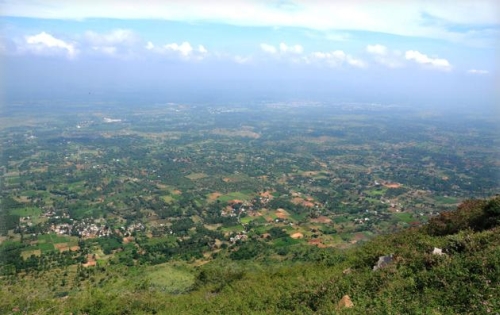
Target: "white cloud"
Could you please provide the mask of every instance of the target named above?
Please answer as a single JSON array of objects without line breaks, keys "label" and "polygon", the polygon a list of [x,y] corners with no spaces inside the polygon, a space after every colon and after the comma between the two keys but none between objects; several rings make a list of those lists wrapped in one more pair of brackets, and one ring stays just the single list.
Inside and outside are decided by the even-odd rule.
[{"label": "white cloud", "polygon": [[365,62],[359,59],[355,59],[349,56],[347,56],[347,63],[352,66],[362,68],[366,66]]},{"label": "white cloud", "polygon": [[139,40],[139,38],[133,31],[124,29],[117,29],[107,33],[97,33],[92,31],[88,31],[85,33],[85,37],[89,43],[95,46],[108,46],[121,44],[122,45],[132,45],[136,44]]},{"label": "white cloud", "polygon": [[277,51],[276,47],[273,46],[265,43],[261,43],[260,46],[261,50],[267,53],[273,54],[277,53]]},{"label": "white cloud", "polygon": [[183,56],[186,57],[190,55],[193,51],[193,49],[189,42],[184,42],[181,44],[173,43],[165,45],[164,48],[167,50],[174,51],[179,53]]},{"label": "white cloud", "polygon": [[38,33],[40,34],[30,36],[26,36],[25,39],[27,46],[26,48],[30,51],[34,53],[45,54],[51,54],[63,52],[66,53],[69,58],[74,58],[78,52],[74,45],[57,38],[45,32]]},{"label": "white cloud", "polygon": [[366,51],[371,54],[379,55],[383,56],[387,55],[388,52],[387,47],[384,46],[379,44],[374,44],[376,45],[369,45],[366,47]]},{"label": "white cloud", "polygon": [[[138,6],[135,0],[114,0],[100,1],[97,5],[94,1],[14,0],[3,0],[0,14],[4,16],[55,19],[111,18],[118,19],[160,19],[185,22],[202,21],[214,22],[232,25],[281,27],[297,27],[325,31],[366,31],[417,37],[437,38],[463,42],[471,37],[480,39],[489,31],[498,27],[500,20],[498,0],[422,1],[382,1],[373,6],[373,0],[346,1],[290,0],[287,6],[279,6],[266,1],[232,0],[230,4],[225,1],[190,1],[188,6],[181,4],[177,1],[148,1]],[[455,31],[449,26],[460,25],[460,30]],[[490,33],[487,38],[495,40]],[[476,32],[468,35],[468,30]],[[490,30],[483,28],[490,25]]]},{"label": "white cloud", "polygon": [[361,68],[366,66],[365,62],[359,59],[355,58],[341,50],[337,50],[330,52],[313,52],[307,60],[310,61],[322,61],[326,62],[329,66],[336,67],[343,66],[341,65],[347,64],[351,66]]},{"label": "white cloud", "polygon": [[93,50],[107,55],[114,56],[117,54],[117,48],[113,46],[95,46],[91,48]]},{"label": "white cloud", "polygon": [[410,51],[406,51],[405,56],[406,59],[409,60],[416,62],[416,63],[424,65],[443,70],[451,70],[451,65],[448,60],[441,58],[432,58],[418,51],[412,50],[408,50]]},{"label": "white cloud", "polygon": [[146,45],[145,48],[150,51],[161,54],[176,54],[185,59],[193,59],[200,60],[204,58],[208,54],[208,50],[202,45],[198,45],[197,49],[193,48],[193,47],[189,42],[185,41],[180,44],[176,43],[172,43],[164,45],[160,47],[156,47],[153,43],[149,41]]},{"label": "white cloud", "polygon": [[203,54],[208,53],[207,49],[202,45],[199,45],[198,47],[198,51]]},{"label": "white cloud", "polygon": [[472,69],[471,69],[467,71],[467,73],[471,74],[475,74],[482,75],[487,74],[490,72],[486,70]]},{"label": "white cloud", "polygon": [[290,53],[299,54],[303,53],[303,47],[300,45],[287,46],[285,43],[280,43],[279,48],[281,53]]},{"label": "white cloud", "polygon": [[361,60],[355,58],[341,50],[337,50],[329,52],[314,52],[307,55],[303,55],[304,49],[301,45],[296,44],[290,46],[284,43],[279,44],[278,48],[272,45],[264,43],[260,43],[261,50],[267,53],[278,57],[283,60],[294,63],[302,63],[309,64],[315,62],[320,62],[328,64],[329,66],[336,67],[346,64],[355,67],[364,67],[367,65]]},{"label": "white cloud", "polygon": [[395,68],[400,67],[403,65],[401,53],[399,51],[395,51],[389,50],[386,46],[379,44],[373,45],[366,45],[366,52],[373,56],[376,63],[383,65],[390,68]]},{"label": "white cloud", "polygon": [[125,29],[116,29],[106,33],[99,33],[92,31],[85,32],[82,41],[83,46],[89,48],[89,53],[97,53],[119,58],[127,59],[137,57],[143,48],[141,47],[143,42],[141,38],[133,31]]},{"label": "white cloud", "polygon": [[304,49],[301,45],[295,44],[297,45],[290,45],[290,46],[282,42],[276,47],[272,45],[265,43],[261,43],[260,46],[261,50],[266,53],[270,54],[275,55],[279,53],[282,57],[288,54],[295,54],[295,55],[303,53]]}]

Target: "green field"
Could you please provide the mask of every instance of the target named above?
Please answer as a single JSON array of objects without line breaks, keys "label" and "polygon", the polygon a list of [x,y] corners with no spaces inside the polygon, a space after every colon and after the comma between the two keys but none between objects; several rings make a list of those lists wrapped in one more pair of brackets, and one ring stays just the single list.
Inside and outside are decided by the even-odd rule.
[{"label": "green field", "polygon": [[415,221],[415,220],[410,213],[394,213],[393,216],[398,219],[398,220],[407,223],[411,223],[409,222]]},{"label": "green field", "polygon": [[385,188],[374,188],[369,190],[365,192],[366,194],[372,197],[379,197],[384,195],[384,194],[387,190],[387,188],[383,187]]},{"label": "green field", "polygon": [[26,216],[35,217],[39,217],[42,213],[42,209],[33,207],[29,207],[25,208],[15,209],[10,210],[10,213],[13,215],[18,215],[22,217],[28,217]]},{"label": "green field", "polygon": [[252,221],[257,219],[259,217],[251,217],[247,216],[247,217],[240,218],[240,222],[244,224],[247,224]]},{"label": "green field", "polygon": [[55,250],[55,249],[52,243],[39,243],[37,247],[38,249],[42,251],[42,253],[46,253],[46,252]]},{"label": "green field", "polygon": [[166,195],[161,197],[166,203],[171,203],[174,199],[174,197],[170,195]]},{"label": "green field", "polygon": [[221,230],[224,232],[239,232],[244,231],[244,227],[241,225],[234,225],[236,226],[231,226],[222,228]]},{"label": "green field", "polygon": [[455,204],[459,203],[459,200],[457,198],[449,197],[439,196],[435,196],[434,199],[435,200],[439,203],[442,204]]},{"label": "green field", "polygon": [[204,173],[192,173],[192,174],[185,176],[187,178],[191,180],[195,180],[202,179],[208,177],[208,175]]},{"label": "green field", "polygon": [[185,292],[193,285],[194,281],[194,277],[193,272],[183,266],[177,267],[167,263],[150,267],[146,272],[147,274],[147,278],[153,288],[159,291],[172,294],[177,294]]},{"label": "green field", "polygon": [[40,235],[37,237],[39,245],[40,244],[51,244],[66,243],[74,245],[76,245],[78,241],[78,238],[73,236],[65,236],[59,235],[52,233],[48,234]]},{"label": "green field", "polygon": [[251,199],[252,197],[251,195],[241,192],[233,192],[220,196],[219,199],[223,202],[227,202],[231,200],[236,200],[247,201]]}]

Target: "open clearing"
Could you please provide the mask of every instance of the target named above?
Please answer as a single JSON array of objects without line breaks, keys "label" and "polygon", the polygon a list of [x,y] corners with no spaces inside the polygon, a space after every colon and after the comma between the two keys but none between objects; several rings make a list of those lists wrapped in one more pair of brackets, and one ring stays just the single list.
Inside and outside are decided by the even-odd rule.
[{"label": "open clearing", "polygon": [[29,207],[27,208],[14,209],[10,210],[10,214],[14,215],[18,215],[22,217],[34,216],[37,217],[41,215],[42,211],[40,208]]},{"label": "open clearing", "polygon": [[207,198],[209,201],[213,201],[217,200],[221,195],[222,197],[222,193],[218,192],[216,192],[209,194],[207,197]]},{"label": "open clearing", "polygon": [[233,192],[220,196],[219,199],[223,202],[228,202],[232,200],[245,201],[247,201],[251,199],[251,196],[242,192]]},{"label": "open clearing", "polygon": [[280,208],[275,211],[275,213],[276,217],[281,219],[285,219],[289,217],[290,216],[288,212],[284,209]]},{"label": "open clearing", "polygon": [[169,195],[166,195],[161,197],[165,202],[166,203],[171,203],[174,199],[173,197]]},{"label": "open clearing", "polygon": [[160,291],[173,294],[180,293],[184,292],[190,288],[194,282],[194,275],[187,270],[182,267],[176,267],[169,264],[162,264],[148,268],[148,279],[153,287]]},{"label": "open clearing", "polygon": [[27,251],[23,251],[21,255],[24,258],[22,259],[26,259],[33,255],[37,256],[41,256],[41,250],[31,250]]},{"label": "open clearing", "polygon": [[398,188],[402,186],[402,184],[398,183],[385,183],[384,186],[388,188]]},{"label": "open clearing", "polygon": [[323,224],[327,223],[331,223],[331,219],[325,216],[319,216],[319,217],[309,220],[314,223],[323,223]]},{"label": "open clearing", "polygon": [[187,178],[191,180],[195,180],[202,179],[208,177],[208,175],[204,173],[192,173],[192,174],[185,176]]}]

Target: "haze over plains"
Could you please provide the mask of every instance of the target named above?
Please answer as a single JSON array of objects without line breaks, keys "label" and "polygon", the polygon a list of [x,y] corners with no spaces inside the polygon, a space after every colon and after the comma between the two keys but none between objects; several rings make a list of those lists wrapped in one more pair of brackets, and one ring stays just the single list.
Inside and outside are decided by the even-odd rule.
[{"label": "haze over plains", "polygon": [[136,1],[22,1],[0,1],[1,27],[0,53],[2,62],[3,90],[7,101],[60,100],[134,100],[211,101],[221,99],[270,99],[277,98],[322,99],[347,101],[397,103],[414,106],[481,108],[494,108],[498,81],[498,40],[500,33],[499,5],[497,1],[299,1],[188,1],[181,5],[176,1],[147,1],[138,6]]}]

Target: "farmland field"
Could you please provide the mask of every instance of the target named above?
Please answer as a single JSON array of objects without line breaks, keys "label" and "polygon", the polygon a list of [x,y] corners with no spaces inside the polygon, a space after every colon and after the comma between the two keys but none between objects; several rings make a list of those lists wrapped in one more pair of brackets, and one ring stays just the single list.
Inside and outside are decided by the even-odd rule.
[{"label": "farmland field", "polygon": [[[219,255],[228,255],[240,258],[259,253],[266,246],[280,248],[280,253],[300,245],[327,248],[347,248],[379,235],[426,223],[431,216],[453,208],[465,198],[491,195],[497,191],[495,148],[499,141],[495,135],[495,122],[488,117],[473,122],[439,113],[423,120],[418,109],[401,106],[369,105],[359,106],[330,103],[263,103],[238,107],[215,104],[155,104],[142,107],[124,107],[118,112],[102,104],[48,112],[42,104],[39,109],[46,118],[38,123],[24,124],[22,105],[9,118],[9,124],[1,125],[2,146],[4,150],[2,174],[3,219],[1,246],[18,248],[28,269],[38,264],[63,266],[76,261],[85,266],[108,264],[165,266],[153,272],[152,284],[170,292],[182,291],[189,286],[191,276],[164,264],[176,261],[184,261],[194,265],[203,265]],[[244,253],[234,255],[242,245]],[[102,117],[120,117],[111,120]]]}]

